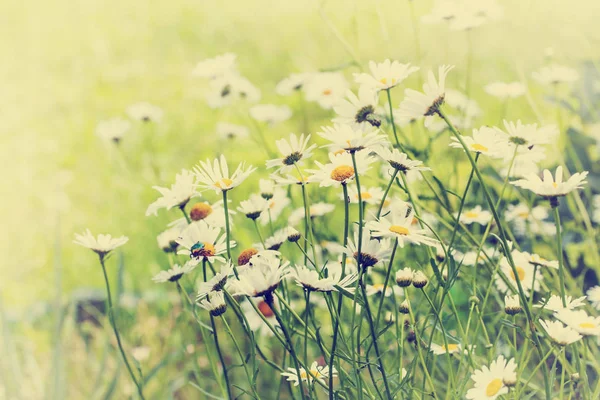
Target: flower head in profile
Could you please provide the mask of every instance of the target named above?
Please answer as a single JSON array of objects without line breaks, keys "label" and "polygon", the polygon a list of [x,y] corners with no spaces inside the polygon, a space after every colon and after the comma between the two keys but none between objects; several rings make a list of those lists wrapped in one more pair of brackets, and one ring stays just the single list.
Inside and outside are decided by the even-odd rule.
[{"label": "flower head in profile", "polygon": [[186,222],[184,218],[177,220],[173,223],[169,224],[169,227],[158,235],[157,236],[157,243],[160,249],[167,253],[172,253],[176,251],[178,246],[177,240],[179,237],[182,231],[187,225],[187,220]]},{"label": "flower head in profile", "polygon": [[272,104],[260,104],[254,106],[250,108],[249,112],[251,117],[257,121],[266,123],[272,125],[277,123],[282,122],[288,119],[292,116],[292,112],[290,108],[286,105],[282,105],[280,106]]},{"label": "flower head in profile", "polygon": [[182,266],[178,264],[174,264],[170,269],[162,271],[153,277],[152,280],[157,283],[176,282],[180,279],[186,274],[190,272],[195,268],[197,264],[189,261]]},{"label": "flower head in profile", "polygon": [[[183,231],[177,242],[183,249],[178,250],[178,254],[189,255],[190,258],[197,262],[204,260],[211,262],[215,260],[224,261],[222,255],[227,249],[225,235],[221,233],[221,229],[210,226],[202,221],[190,223]],[[235,242],[230,240],[230,246],[234,248]]]},{"label": "flower head in profile", "polygon": [[235,171],[231,175],[224,155],[221,155],[218,159],[214,159],[212,164],[210,158],[203,162],[201,160],[198,165],[193,169],[199,185],[206,189],[213,189],[216,193],[228,191],[240,185],[256,168],[252,167],[246,168],[244,162],[240,163]]},{"label": "flower head in profile", "polygon": [[532,208],[525,203],[509,204],[504,216],[507,221],[512,223],[515,234],[523,236],[530,232],[534,234],[549,235],[555,235],[555,228],[553,224],[544,220],[549,217],[549,213],[547,207],[540,206],[536,206]]},{"label": "flower head in profile", "polygon": [[447,353],[452,354],[460,352],[462,348],[461,344],[450,343],[446,346],[445,344],[440,345],[433,343],[432,342],[431,347],[431,352],[436,355],[442,355]]},{"label": "flower head in profile", "polygon": [[388,145],[388,141],[385,135],[382,134],[380,130],[369,125],[365,125],[354,128],[349,125],[334,124],[334,127],[321,127],[322,131],[317,134],[332,143],[326,145],[330,151],[337,153],[341,151],[352,153],[367,149],[368,150],[375,150],[384,145]]},{"label": "flower head in profile", "polygon": [[219,122],[216,126],[216,132],[218,136],[224,139],[230,140],[239,139],[245,138],[249,136],[249,131],[247,127],[241,125],[231,124],[232,123]]},{"label": "flower head in profile", "polygon": [[250,103],[254,103],[260,100],[261,96],[261,91],[246,78],[242,76],[236,71],[232,72],[231,71],[213,78],[209,83],[209,90],[207,91],[206,98],[209,107],[216,109],[229,105],[239,100]]},{"label": "flower head in profile", "polygon": [[570,327],[564,325],[559,321],[540,320],[540,324],[544,329],[553,342],[561,346],[565,346],[575,342],[582,339],[582,335]]},{"label": "flower head in profile", "polygon": [[347,98],[340,101],[334,108],[337,115],[332,121],[337,124],[343,124],[358,127],[365,125],[370,125],[374,127],[380,127],[381,123],[380,117],[376,114],[377,102],[377,96],[371,89],[361,86],[357,96],[352,91],[348,91],[346,95]]},{"label": "flower head in profile", "polygon": [[444,103],[445,93],[445,80],[448,73],[455,66],[448,66],[444,65],[439,67],[438,72],[438,80],[432,71],[429,71],[427,81],[423,86],[423,92],[419,92],[412,89],[405,89],[405,98],[400,105],[400,109],[398,115],[402,118],[411,120],[426,116],[431,116],[437,113],[440,107]]},{"label": "flower head in profile", "polygon": [[277,287],[282,279],[287,273],[287,268],[289,264],[287,261],[282,263],[278,257],[259,253],[250,258],[250,267],[240,271],[236,279],[229,279],[228,284],[229,290],[235,295],[242,295],[252,297],[270,296]]},{"label": "flower head in profile", "polygon": [[508,144],[511,149],[507,154],[507,158],[512,157],[515,146],[520,146],[519,151],[524,153],[527,149],[531,149],[533,146],[551,143],[555,139],[559,132],[555,125],[547,125],[538,127],[538,124],[524,124],[518,119],[516,123],[511,121],[503,120],[505,131],[497,128],[498,132],[506,134],[507,138]]},{"label": "flower head in profile", "polygon": [[75,239],[73,243],[86,247],[94,251],[101,257],[103,257],[115,249],[127,243],[129,237],[123,236],[114,239],[110,234],[100,234],[95,238],[88,228],[83,234],[75,234]]},{"label": "flower head in profile", "polygon": [[521,312],[522,310],[520,303],[519,295],[518,294],[512,295],[508,295],[508,293],[505,297],[505,312],[510,315],[515,315]]},{"label": "flower head in profile", "polygon": [[268,205],[266,200],[258,194],[252,194],[248,199],[240,202],[240,206],[238,207],[238,211],[245,215],[248,219],[255,220],[261,216],[261,213],[266,210]]},{"label": "flower head in profile", "polygon": [[534,72],[532,75],[535,80],[542,84],[547,85],[554,85],[562,83],[571,83],[577,81],[579,78],[579,73],[574,69],[569,67],[556,64],[553,64],[548,66],[543,67],[538,71]]},{"label": "flower head in profile", "polygon": [[[494,158],[506,158],[509,153],[512,157],[512,153],[509,148],[506,136],[501,133],[496,129],[484,126],[479,129],[473,129],[473,132],[472,136],[461,136],[462,140],[470,151]],[[450,146],[450,147],[464,149],[458,138],[452,136]]]},{"label": "flower head in profile", "polygon": [[525,94],[526,90],[525,86],[519,82],[512,82],[508,83],[502,82],[492,82],[484,87],[484,90],[489,94],[500,99],[516,98],[521,96]]},{"label": "flower head in profile", "polygon": [[316,144],[308,145],[311,135],[306,136],[302,133],[299,137],[292,133],[291,133],[288,141],[284,138],[276,141],[276,145],[282,156],[281,158],[269,160],[266,163],[267,168],[277,168],[277,173],[285,173],[296,167],[294,165],[301,165],[307,157],[308,159],[316,147]]},{"label": "flower head in profile", "polygon": [[176,175],[175,181],[170,188],[156,186],[152,187],[159,192],[162,196],[148,206],[146,212],[146,216],[153,215],[157,215],[157,211],[162,208],[164,208],[168,210],[175,207],[184,208],[191,198],[201,196],[197,191],[196,176],[191,172],[185,169]]},{"label": "flower head in profile", "polygon": [[275,92],[279,95],[284,96],[288,96],[296,92],[301,90],[307,81],[310,78],[311,74],[307,73],[294,73],[278,82],[275,88]]},{"label": "flower head in profile", "polygon": [[500,356],[488,366],[484,366],[472,374],[471,378],[474,382],[474,387],[469,390],[466,395],[466,399],[477,400],[493,400],[504,394],[508,393],[508,388],[516,382],[516,364],[514,359],[507,360],[502,356]]},{"label": "flower head in profile", "polygon": [[[518,285],[516,280],[519,280],[526,294],[530,294],[532,290],[538,291],[540,287],[540,283],[542,279],[542,274],[538,272],[535,276],[535,281],[533,281],[535,268],[529,261],[529,254],[524,252],[520,252],[517,250],[512,250],[511,255],[514,262],[516,271],[516,276],[512,269],[509,260],[504,256],[500,261],[500,269],[507,278],[508,281],[516,291]],[[508,287],[499,275],[496,277],[496,283],[500,291],[504,292],[508,291]]]},{"label": "flower head in profile", "polygon": [[163,110],[159,107],[146,102],[142,102],[131,105],[127,110],[127,113],[132,119],[145,122],[160,122],[163,116]]},{"label": "flower head in profile", "polygon": [[[479,204],[472,209],[463,211],[460,216],[460,222],[468,225],[474,223],[476,223],[485,226],[492,220],[492,216],[491,212],[482,209],[482,208]],[[455,217],[459,215],[455,214]]]},{"label": "flower head in profile", "polygon": [[565,181],[563,181],[563,170],[561,165],[556,170],[554,178],[548,169],[543,171],[543,178],[541,178],[535,174],[531,174],[519,180],[510,182],[513,185],[527,189],[542,197],[550,199],[565,196],[572,191],[583,188],[583,185],[587,183],[586,178],[589,172],[585,171],[579,173],[575,173]]},{"label": "flower head in profile", "polygon": [[294,382],[294,386],[299,386],[300,381],[312,383],[315,379],[326,385],[328,384],[329,378],[330,375],[337,376],[337,371],[335,367],[330,369],[329,366],[320,366],[315,360],[311,365],[308,371],[303,368],[299,368],[300,374],[298,376],[298,371],[294,368],[290,367],[287,372],[282,372],[281,375],[287,378],[287,381]]},{"label": "flower head in profile", "polygon": [[568,326],[584,336],[600,336],[600,317],[595,317],[588,315],[584,310],[576,310],[562,309],[555,313],[556,318],[563,322]]},{"label": "flower head in profile", "polygon": [[224,53],[226,54],[219,55],[212,58],[205,59],[197,63],[192,72],[194,76],[211,79],[217,78],[217,77],[231,73],[235,73],[236,69],[236,54],[230,53]]},{"label": "flower head in profile", "polygon": [[401,152],[397,149],[391,149],[387,147],[381,147],[376,150],[376,154],[389,164],[391,168],[395,170],[400,172],[407,173],[411,171],[425,171],[432,170],[428,167],[425,167],[421,161],[417,160],[410,160],[407,154]]},{"label": "flower head in profile", "polygon": [[362,240],[359,254],[359,234],[358,230],[355,230],[353,238],[349,239],[346,247],[343,252],[358,262],[364,269],[375,266],[376,264],[386,262],[390,257],[391,252],[390,239],[385,239],[379,240],[374,237],[366,230],[363,231]]},{"label": "flower head in profile", "polygon": [[406,242],[419,245],[423,244],[431,246],[435,246],[440,242],[426,235],[426,230],[415,226],[413,222],[415,218],[413,209],[411,205],[405,202],[399,202],[391,207],[391,211],[388,215],[377,220],[369,222],[366,226],[371,230],[372,235],[376,237],[388,237],[398,239],[398,245],[403,248]]},{"label": "flower head in profile", "polygon": [[121,118],[113,118],[101,122],[97,125],[96,130],[96,134],[101,138],[105,140],[109,140],[114,142],[114,143],[118,144],[126,133],[130,130],[131,124],[128,120]]},{"label": "flower head in profile", "polygon": [[371,61],[369,63],[370,74],[366,73],[355,73],[354,76],[355,81],[363,87],[372,90],[387,90],[392,88],[404,81],[409,75],[419,70],[419,67],[412,66],[409,64],[402,64],[397,61],[391,61],[387,59],[382,62],[378,63]]},{"label": "flower head in profile", "polygon": [[533,307],[542,308],[546,310],[550,310],[556,312],[566,309],[567,310],[571,310],[585,305],[584,300],[585,302],[586,295],[575,299],[574,300],[572,296],[568,295],[565,296],[565,301],[566,305],[563,306],[563,304],[561,296],[555,295],[551,295],[548,300],[542,298],[538,304]]},{"label": "flower head in profile", "polygon": [[212,278],[207,281],[201,283],[198,289],[196,301],[199,301],[203,298],[210,294],[211,292],[222,291],[226,284],[228,279],[231,275],[233,271],[233,264],[229,261],[223,264],[220,271],[215,274]]},{"label": "flower head in profile", "polygon": [[[364,203],[378,206],[380,204],[384,194],[384,190],[377,186],[372,187],[361,187],[361,199]],[[344,199],[354,204],[358,204],[359,200],[358,191],[354,186],[348,187],[348,199]],[[343,193],[339,197],[343,199]]]},{"label": "flower head in profile", "polygon": [[327,269],[327,276],[322,276],[314,269],[309,268],[305,266],[301,266],[297,265],[294,269],[291,269],[289,276],[301,287],[308,291],[328,292],[337,291],[337,287],[341,287],[344,291],[351,291],[355,288],[351,287],[357,278],[357,274],[348,274],[344,277],[342,277],[341,270],[341,266],[329,267]]},{"label": "flower head in profile", "polygon": [[226,312],[227,306],[224,294],[222,291],[216,291],[214,292],[209,292],[207,296],[202,300],[197,302],[198,306],[208,311],[214,317],[219,316]]},{"label": "flower head in profile", "polygon": [[349,87],[348,83],[342,73],[338,72],[320,72],[312,75],[305,83],[304,88],[306,100],[317,102],[323,109],[331,109],[340,102],[343,98]]},{"label": "flower head in profile", "polygon": [[[310,181],[319,182],[321,187],[340,186],[352,181],[355,179],[355,173],[352,157],[349,153],[343,153],[339,154],[329,153],[329,163],[325,164],[315,161],[318,168],[317,170],[306,170],[312,174]],[[373,159],[361,152],[355,154],[357,169],[359,174],[365,173]]]}]

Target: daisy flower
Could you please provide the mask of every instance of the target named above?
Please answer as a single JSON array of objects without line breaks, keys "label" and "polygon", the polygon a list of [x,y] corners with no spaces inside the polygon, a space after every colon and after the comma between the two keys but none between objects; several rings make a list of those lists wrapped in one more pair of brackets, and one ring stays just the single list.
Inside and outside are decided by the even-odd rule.
[{"label": "daisy flower", "polygon": [[533,307],[549,310],[556,312],[560,312],[562,310],[571,310],[579,307],[583,307],[585,304],[584,302],[587,296],[584,296],[574,299],[570,295],[566,295],[565,298],[566,306],[563,306],[562,299],[559,295],[553,295],[546,301],[543,297],[538,304]]},{"label": "daisy flower", "polygon": [[489,367],[485,366],[473,373],[471,378],[474,382],[474,387],[469,390],[466,395],[466,399],[479,400],[493,400],[504,394],[508,393],[508,387],[504,382],[513,383],[516,379],[516,364],[513,358],[507,362],[503,356],[499,356],[496,360],[491,363]]},{"label": "daisy flower", "polygon": [[229,261],[222,265],[220,272],[217,272],[212,278],[205,282],[202,282],[199,286],[197,294],[196,301],[200,301],[200,300],[208,295],[212,292],[222,291],[226,284],[228,279],[231,275],[233,271],[233,264]]},{"label": "daisy flower", "polygon": [[290,133],[289,141],[284,138],[276,141],[276,145],[283,157],[275,159],[269,160],[266,163],[267,168],[277,168],[277,173],[284,173],[294,169],[295,165],[303,165],[304,159],[309,158],[316,147],[316,144],[308,145],[311,135],[307,135],[301,134],[299,138],[293,133]]},{"label": "daisy flower", "polygon": [[369,88],[361,86],[357,97],[352,91],[348,91],[346,95],[347,99],[342,100],[333,108],[337,115],[332,121],[337,124],[348,125],[355,127],[359,127],[365,125],[370,125],[378,128],[381,124],[381,119],[376,115],[377,101],[376,94]]},{"label": "daisy flower", "polygon": [[[343,153],[339,154],[329,153],[329,163],[325,164],[315,161],[318,168],[317,170],[306,170],[313,175],[309,178],[315,182],[319,182],[321,187],[337,186],[338,187],[354,180],[355,176],[354,166],[351,154],[347,153]],[[356,164],[360,174],[364,174],[369,168],[372,158],[362,153],[355,153]]]},{"label": "daisy flower", "polygon": [[556,312],[555,317],[583,336],[596,336],[600,335],[600,317],[589,316],[584,310],[575,310],[563,309]]},{"label": "daisy flower", "polygon": [[157,283],[174,282],[178,281],[184,275],[190,272],[195,268],[197,264],[192,262],[188,262],[181,266],[175,263],[170,269],[162,271],[153,277],[152,280]]},{"label": "daisy flower", "polygon": [[264,256],[254,255],[250,262],[252,267],[239,272],[237,279],[233,279],[228,281],[229,290],[235,295],[242,295],[252,297],[260,297],[270,295],[276,289],[280,282],[287,273],[287,268],[289,264],[287,261],[281,264],[281,260],[276,257]]},{"label": "daisy flower", "polygon": [[[327,203],[320,202],[311,205],[309,209],[309,215],[311,218],[320,217],[330,213],[335,209],[335,205]],[[289,223],[292,225],[296,225],[302,221],[305,215],[305,211],[303,207],[299,207],[290,214],[289,219]]]},{"label": "daisy flower", "polygon": [[209,106],[214,109],[223,107],[239,100],[243,100],[250,103],[254,103],[260,100],[261,96],[260,90],[253,85],[249,80],[235,72],[230,72],[212,79],[209,83],[209,89],[206,95],[206,100]]},{"label": "daisy flower", "polygon": [[[288,240],[289,232],[290,228],[286,227],[281,229],[274,232],[272,236],[266,238],[264,242],[264,250],[278,250],[281,246],[284,243]],[[263,244],[256,244],[255,247],[259,248],[263,248]]]},{"label": "daisy flower", "polygon": [[414,210],[408,203],[402,202],[392,207],[391,211],[387,216],[383,217],[378,220],[367,223],[367,228],[371,230],[371,234],[376,237],[388,237],[398,239],[398,245],[403,248],[406,242],[419,245],[423,244],[435,247],[438,241],[426,235],[427,230],[415,227],[413,223],[414,215]]},{"label": "daisy flower", "polygon": [[271,174],[270,177],[274,181],[276,185],[305,185],[311,182],[310,177],[296,177],[292,175],[288,174],[282,175],[275,174]]},{"label": "daisy flower", "polygon": [[[473,132],[472,136],[461,136],[462,140],[470,151],[474,152],[494,158],[506,158],[509,152],[511,153],[506,138],[506,135],[501,134],[497,129],[484,126],[479,129],[473,129]],[[450,147],[464,149],[457,137],[451,137]]]},{"label": "daisy flower", "polygon": [[266,200],[258,194],[251,194],[248,200],[241,201],[238,210],[248,218],[252,220],[256,220],[260,216],[262,212],[266,210],[268,205]]},{"label": "daisy flower", "polygon": [[543,258],[537,254],[533,253],[530,254],[526,252],[523,252],[523,254],[527,255],[529,260],[528,259],[529,263],[535,266],[539,266],[548,268],[559,269],[559,264],[557,260],[553,260],[551,261]]},{"label": "daisy flower", "polygon": [[148,206],[145,216],[153,215],[156,216],[159,209],[164,208],[168,210],[175,207],[183,209],[190,199],[201,195],[196,190],[196,176],[190,171],[184,169],[178,174],[176,174],[175,183],[168,188],[157,186],[153,186],[153,189],[157,190],[162,196]]},{"label": "daisy flower", "polygon": [[528,229],[535,234],[552,235],[556,234],[554,224],[544,221],[549,217],[549,213],[546,207],[538,206],[531,208],[525,203],[519,203],[515,205],[513,204],[508,205],[507,209],[504,215],[506,221],[512,223],[516,234],[523,236],[526,234]]},{"label": "daisy flower", "polygon": [[[365,269],[373,266],[379,263],[383,263],[390,259],[389,258],[391,253],[390,241],[389,239],[377,240],[376,238],[372,237],[368,230],[363,230],[362,241],[360,248],[360,264]],[[358,229],[354,231],[353,239],[349,238],[348,243],[343,252],[354,259],[358,262],[359,258],[358,248],[359,246],[359,234]]]},{"label": "daisy flower", "polygon": [[425,116],[431,116],[437,113],[445,98],[445,80],[448,73],[455,66],[448,66],[444,65],[439,67],[438,72],[438,79],[436,79],[432,71],[429,71],[427,81],[423,86],[423,92],[419,92],[412,89],[405,89],[405,98],[400,105],[399,115],[403,118],[410,119],[416,119]]},{"label": "daisy flower", "polygon": [[[266,212],[262,213],[258,220],[262,225],[266,225],[275,220],[279,217],[285,208],[290,204],[290,200],[287,195],[286,191],[280,188],[275,188],[272,195],[266,202]],[[260,194],[264,197],[264,192]]]},{"label": "daisy flower", "polygon": [[[517,276],[515,276],[508,260],[506,257],[502,257],[500,264],[500,268],[506,276],[511,284],[516,290],[517,286],[517,279],[520,281],[524,291],[527,294],[531,293],[532,289],[535,291],[539,290],[542,277],[542,273],[537,273],[535,277],[535,282],[533,282],[534,266],[529,261],[528,254],[513,250],[511,254],[517,271]],[[505,292],[509,290],[506,284],[498,274],[496,279],[496,283],[500,291]]]},{"label": "daisy flower", "polygon": [[402,172],[407,173],[411,171],[426,171],[431,170],[429,167],[425,167],[421,161],[417,160],[410,160],[406,154],[396,149],[391,149],[387,147],[381,147],[376,150],[376,154],[385,161],[395,170]]},{"label": "daisy flower", "polygon": [[228,123],[223,122],[219,122],[216,126],[216,132],[219,137],[230,140],[239,139],[245,138],[249,136],[249,129],[245,126]]},{"label": "daisy flower", "polygon": [[232,53],[224,53],[226,54],[219,55],[213,58],[205,59],[197,63],[192,72],[193,75],[199,77],[213,79],[231,72],[235,72],[236,68],[236,61],[237,55]]},{"label": "daisy flower", "polygon": [[600,310],[600,286],[596,285],[588,290],[586,294],[587,294],[588,299],[596,309]]},{"label": "daisy flower", "polygon": [[519,295],[518,294],[512,295],[507,295],[509,294],[505,295],[505,312],[510,315],[515,315],[521,312],[522,310],[520,303]]},{"label": "daisy flower", "polygon": [[519,82],[512,82],[508,83],[502,82],[492,82],[484,87],[484,90],[489,94],[493,96],[501,99],[516,98],[521,96],[525,94],[526,90],[525,86]]},{"label": "daisy flower", "polygon": [[[196,203],[191,206],[189,212],[189,216],[192,221],[203,221],[210,226],[214,227],[223,228],[225,227],[225,215],[223,209],[223,201],[220,200],[213,203],[201,202]],[[229,215],[236,215],[235,211],[230,208],[228,209]],[[228,200],[228,204],[232,201]]]},{"label": "daisy flower", "polygon": [[129,237],[123,236],[114,238],[109,234],[100,234],[95,238],[88,228],[83,234],[75,234],[75,239],[73,243],[90,249],[97,253],[101,257],[103,257],[115,249],[127,243]]},{"label": "daisy flower", "polygon": [[340,151],[355,152],[366,149],[375,150],[380,147],[389,143],[385,135],[378,129],[368,125],[359,126],[355,129],[349,125],[334,124],[334,127],[321,127],[322,131],[317,134],[332,143],[326,146],[336,154]]},{"label": "daisy flower", "polygon": [[538,127],[537,124],[523,124],[520,119],[515,123],[511,121],[503,120],[505,131],[503,131],[499,128],[495,128],[501,133],[508,135],[508,143],[511,149],[511,151],[507,153],[507,158],[511,158],[513,154],[515,146],[519,145],[522,152],[527,150],[526,149],[535,145],[539,145],[551,143],[555,139],[559,132],[555,125],[549,125]]},{"label": "daisy flower", "polygon": [[187,225],[186,219],[182,219],[177,221],[183,222],[183,224],[179,223],[169,227],[169,228],[157,235],[157,241],[159,248],[166,252],[176,252],[178,245],[177,241],[182,231]]},{"label": "daisy flower", "polygon": [[571,328],[562,324],[561,322],[557,321],[541,320],[540,324],[546,332],[549,337],[557,344],[561,346],[565,346],[573,343],[583,338],[578,332]]},{"label": "daisy flower", "polygon": [[588,174],[588,171],[584,171],[580,173],[575,173],[565,181],[563,181],[563,170],[561,165],[556,170],[555,176],[554,178],[549,170],[544,170],[542,179],[534,174],[530,174],[523,179],[511,182],[513,185],[527,189],[544,198],[555,198],[565,196],[574,190],[583,188],[583,186],[588,182],[585,180]]},{"label": "daisy flower", "polygon": [[341,268],[328,268],[328,277],[321,277],[317,271],[306,267],[297,265],[294,269],[291,270],[289,275],[298,285],[308,291],[329,292],[338,290],[336,286],[350,292],[354,289],[352,285],[356,280],[358,278],[356,274],[349,274],[344,277],[341,276]]},{"label": "daisy flower", "polygon": [[[363,202],[369,204],[374,205],[378,205],[380,204],[384,194],[384,190],[379,187],[374,186],[374,187],[365,188],[361,188],[361,197]],[[355,204],[359,202],[358,190],[353,186],[348,188],[348,199],[345,200]],[[343,194],[341,194],[341,198],[343,199]]]},{"label": "daisy flower", "polygon": [[411,268],[404,268],[397,271],[395,276],[396,282],[400,287],[407,287],[411,285],[413,280],[414,272]]},{"label": "daisy flower", "polygon": [[369,90],[387,90],[392,88],[404,81],[409,75],[419,70],[419,67],[412,66],[409,64],[402,64],[397,61],[391,61],[387,58],[383,63],[377,63],[371,60],[369,63],[370,74],[364,73],[355,73],[354,78],[356,83]]},{"label": "daisy flower", "polygon": [[277,84],[275,88],[275,92],[279,95],[284,96],[288,96],[296,92],[301,90],[308,79],[310,79],[311,74],[305,73],[294,73],[283,79]]},{"label": "daisy flower", "polygon": [[[477,223],[484,226],[488,224],[491,220],[492,216],[491,212],[482,209],[481,205],[477,205],[476,207],[470,210],[465,210],[460,216],[460,222],[468,225],[473,223]],[[458,213],[455,213],[454,216],[458,218]]]},{"label": "daisy flower", "polygon": [[[386,288],[384,283],[374,283],[372,284],[367,284],[365,289],[367,296],[382,295],[385,297],[391,297],[394,293],[394,289],[393,285],[388,284]],[[400,290],[400,294],[403,293],[401,288]],[[385,286],[385,292],[383,291]]]},{"label": "daisy flower", "polygon": [[[204,222],[199,221],[189,224],[183,231],[177,242],[183,249],[179,250],[178,254],[188,255],[197,262],[203,260],[207,260],[212,263],[216,260],[224,262],[223,256],[219,256],[227,251],[225,234],[221,234],[221,229],[209,226]],[[230,246],[234,247],[236,243],[230,240]]]},{"label": "daisy flower", "polygon": [[204,162],[200,161],[199,165],[194,168],[195,175],[200,186],[206,189],[213,189],[216,193],[228,191],[240,185],[256,168],[252,167],[245,168],[245,162],[240,163],[235,171],[230,176],[228,166],[224,154],[217,159],[213,159],[212,165],[209,158]]},{"label": "daisy flower", "polygon": [[412,285],[416,288],[421,288],[425,287],[428,283],[428,277],[421,271],[415,271],[414,275],[413,276],[413,280]]},{"label": "daisy flower", "polygon": [[206,297],[206,298],[196,303],[200,306],[200,307],[210,312],[211,316],[216,317],[222,315],[226,311],[227,307],[224,294],[222,291],[217,291],[215,292],[210,292]]},{"label": "daisy flower", "polygon": [[132,119],[145,122],[160,122],[163,116],[163,111],[159,107],[146,102],[142,102],[131,105],[127,110],[127,113]]},{"label": "daisy flower", "polygon": [[96,133],[99,137],[103,139],[112,141],[117,144],[120,142],[125,133],[129,131],[131,127],[131,123],[127,120],[120,118],[113,118],[105,121],[101,121],[96,128]]},{"label": "daisy flower", "polygon": [[460,352],[462,347],[460,343],[458,344],[449,343],[446,348],[446,345],[440,345],[433,343],[432,342],[430,349],[431,352],[436,355],[442,355],[447,353],[451,354],[455,353]]},{"label": "daisy flower", "polygon": [[540,70],[533,73],[532,76],[535,80],[542,84],[546,85],[564,83],[571,83],[577,81],[579,78],[579,73],[575,69],[565,66],[554,64],[548,66],[542,67]]},{"label": "daisy flower", "polygon": [[269,200],[274,196],[275,188],[275,181],[271,179],[260,179],[259,182],[259,191],[261,195],[265,200]]},{"label": "daisy flower", "polygon": [[249,112],[251,117],[257,121],[266,123],[272,125],[284,121],[288,119],[292,116],[292,111],[288,106],[284,105],[279,106],[271,104],[260,104],[254,106],[250,108]]},{"label": "daisy flower", "polygon": [[338,72],[320,72],[312,75],[305,83],[304,88],[306,100],[317,102],[323,109],[329,109],[338,104],[348,90],[349,86],[343,74]]},{"label": "daisy flower", "polygon": [[335,367],[329,368],[329,366],[319,366],[315,360],[311,365],[308,371],[303,368],[299,368],[300,375],[295,368],[288,368],[288,372],[282,372],[281,375],[287,378],[287,382],[294,382],[294,386],[298,386],[300,381],[312,383],[315,379],[327,386],[329,379],[330,375],[337,377],[337,371]]}]

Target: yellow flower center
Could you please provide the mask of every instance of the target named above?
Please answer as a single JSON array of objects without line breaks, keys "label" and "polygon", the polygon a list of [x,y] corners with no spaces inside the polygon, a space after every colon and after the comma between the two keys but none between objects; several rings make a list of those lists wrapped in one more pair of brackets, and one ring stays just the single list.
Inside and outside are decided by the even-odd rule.
[{"label": "yellow flower center", "polygon": [[330,175],[331,179],[332,179],[339,182],[343,182],[349,179],[354,176],[354,169],[352,166],[346,165],[342,165],[333,169]]},{"label": "yellow flower center", "polygon": [[215,255],[215,247],[212,243],[204,242],[201,247],[196,248],[192,248],[191,252],[192,256],[196,258],[203,257],[211,257]]},{"label": "yellow flower center", "polygon": [[579,324],[579,327],[585,329],[592,329],[596,328],[596,325],[590,322],[584,322]]},{"label": "yellow flower center", "polygon": [[217,188],[223,189],[229,187],[233,182],[232,180],[227,178],[224,178],[214,183]]},{"label": "yellow flower center", "polygon": [[243,265],[248,264],[249,260],[250,262],[251,257],[258,253],[257,249],[252,248],[248,248],[248,249],[243,250],[240,254],[237,261],[238,261],[238,265]]},{"label": "yellow flower center", "polygon": [[372,197],[371,193],[367,192],[362,192],[362,199],[363,201],[369,199],[371,199],[373,196]]},{"label": "yellow flower center", "polygon": [[407,228],[400,226],[396,225],[392,225],[391,227],[390,225],[389,231],[395,233],[399,235],[406,236],[409,234],[409,230]]},{"label": "yellow flower center", "polygon": [[385,85],[386,83],[387,85],[387,78],[382,78],[381,77],[380,82]]},{"label": "yellow flower center", "polygon": [[469,218],[475,218],[479,216],[479,213],[473,211],[469,211],[465,213],[465,216]]},{"label": "yellow flower center", "polygon": [[552,183],[553,188],[555,188],[555,190],[558,186],[559,185],[555,182]]},{"label": "yellow flower center", "polygon": [[489,383],[486,388],[485,394],[490,397],[495,395],[499,392],[503,385],[503,383],[501,379],[496,378]]},{"label": "yellow flower center", "polygon": [[471,145],[472,149],[473,149],[478,152],[487,152],[489,149],[481,144],[475,143]]},{"label": "yellow flower center", "polygon": [[331,89],[326,89],[321,93],[326,96],[331,95],[332,91]]},{"label": "yellow flower center", "polygon": [[388,207],[391,203],[391,201],[386,199],[383,204],[384,207]]},{"label": "yellow flower center", "polygon": [[212,207],[207,203],[201,202],[193,205],[190,211],[190,218],[195,221],[203,220],[204,219],[213,212],[213,211]]},{"label": "yellow flower center", "polygon": [[525,211],[523,212],[518,213],[518,216],[524,219],[528,218],[529,214],[530,213]]},{"label": "yellow flower center", "polygon": [[378,283],[377,284],[373,284],[372,287],[375,290],[379,292],[383,291],[384,285],[385,284]]},{"label": "yellow flower center", "polygon": [[[523,281],[523,280],[525,277],[525,272],[523,268],[518,266],[516,268],[519,281]],[[511,277],[515,282],[516,280],[516,279],[513,271],[511,269],[510,273]]]},{"label": "yellow flower center", "polygon": [[448,352],[452,352],[458,350],[458,345],[456,344],[448,344],[448,346],[443,346]]}]

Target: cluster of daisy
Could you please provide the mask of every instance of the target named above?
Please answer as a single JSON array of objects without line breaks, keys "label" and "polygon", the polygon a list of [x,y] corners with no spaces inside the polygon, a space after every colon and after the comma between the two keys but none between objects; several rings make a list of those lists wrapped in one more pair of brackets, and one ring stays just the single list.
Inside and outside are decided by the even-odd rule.
[{"label": "cluster of daisy", "polygon": [[[109,119],[99,122],[96,128],[96,133],[101,139],[114,142],[115,144],[119,144],[126,133],[130,131],[132,127],[130,120],[120,117],[114,117]],[[163,116],[163,110],[157,106],[147,102],[140,102],[132,105],[127,108],[126,112],[130,119],[136,121],[140,121],[144,123],[156,123],[160,122]]]}]

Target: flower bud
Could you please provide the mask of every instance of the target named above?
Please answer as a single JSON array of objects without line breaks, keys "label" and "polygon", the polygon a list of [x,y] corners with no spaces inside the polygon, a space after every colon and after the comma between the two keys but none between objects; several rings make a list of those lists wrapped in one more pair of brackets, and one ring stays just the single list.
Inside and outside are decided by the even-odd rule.
[{"label": "flower bud", "polygon": [[413,281],[413,273],[412,269],[408,268],[403,268],[405,269],[398,270],[396,273],[396,283],[401,287],[407,287],[411,285]]},{"label": "flower bud", "polygon": [[505,298],[505,313],[509,315],[513,316],[521,312],[522,311],[522,307],[521,307],[518,295],[512,295],[514,296],[506,295]]},{"label": "flower bud", "polygon": [[421,288],[425,287],[428,283],[428,279],[426,275],[421,271],[418,271],[414,273],[412,285],[416,288]]},{"label": "flower bud", "polygon": [[404,300],[399,306],[399,312],[403,314],[409,314],[410,310],[408,300]]}]

